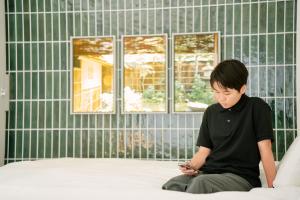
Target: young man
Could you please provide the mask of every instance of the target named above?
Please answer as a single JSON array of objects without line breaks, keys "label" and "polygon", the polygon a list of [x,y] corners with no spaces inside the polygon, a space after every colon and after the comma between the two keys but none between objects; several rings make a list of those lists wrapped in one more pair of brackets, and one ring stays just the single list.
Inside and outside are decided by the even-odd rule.
[{"label": "young man", "polygon": [[171,179],[163,185],[163,189],[170,190],[181,191],[191,193],[210,193],[222,191],[248,191],[254,187],[261,187],[261,183],[259,177],[259,163],[261,159],[265,171],[268,187],[272,187],[273,181],[276,175],[276,171],[271,142],[273,138],[271,111],[270,107],[262,99],[245,95],[248,72],[244,64],[237,60],[225,60],[217,65],[213,71],[210,78],[210,83],[213,89],[215,99],[218,103],[212,105],[207,108],[204,114],[197,142],[198,152],[193,156],[192,160],[185,165],[180,167],[183,175],[177,176]]}]

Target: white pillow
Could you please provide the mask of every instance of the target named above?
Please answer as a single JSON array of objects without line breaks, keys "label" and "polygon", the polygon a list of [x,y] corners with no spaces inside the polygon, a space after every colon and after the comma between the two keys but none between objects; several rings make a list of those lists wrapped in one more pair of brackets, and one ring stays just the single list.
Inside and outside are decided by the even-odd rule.
[{"label": "white pillow", "polygon": [[295,138],[295,139],[284,156],[280,162],[276,177],[273,183],[274,187],[291,186],[300,186],[300,136],[299,136]]},{"label": "white pillow", "polygon": [[267,183],[263,167],[262,162],[259,163],[260,176],[259,177],[261,181],[262,187],[267,187]]},{"label": "white pillow", "polygon": [[[267,182],[264,170],[262,163],[261,161],[259,164],[260,175],[259,177],[261,181],[261,183],[263,188],[268,188]],[[279,162],[277,161],[275,161],[275,165],[277,170],[278,170]]]}]

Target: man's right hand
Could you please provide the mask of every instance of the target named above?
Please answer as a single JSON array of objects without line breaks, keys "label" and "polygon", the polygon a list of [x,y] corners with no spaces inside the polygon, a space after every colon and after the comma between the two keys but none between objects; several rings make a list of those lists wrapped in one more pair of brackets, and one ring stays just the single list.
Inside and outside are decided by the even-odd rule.
[{"label": "man's right hand", "polygon": [[194,176],[198,174],[198,170],[193,170],[195,169],[191,168],[190,164],[187,162],[186,164],[182,165],[179,166],[179,168],[183,174],[191,176]]}]

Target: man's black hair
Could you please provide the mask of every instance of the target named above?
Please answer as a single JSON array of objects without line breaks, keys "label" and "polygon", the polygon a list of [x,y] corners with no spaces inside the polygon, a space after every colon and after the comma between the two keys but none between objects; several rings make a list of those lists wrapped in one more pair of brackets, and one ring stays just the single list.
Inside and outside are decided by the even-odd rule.
[{"label": "man's black hair", "polygon": [[213,84],[216,83],[220,86],[224,88],[236,89],[239,92],[242,86],[247,84],[248,73],[247,69],[243,63],[237,60],[231,59],[229,60],[225,60],[219,63],[212,72],[210,78],[210,83],[213,89]]}]

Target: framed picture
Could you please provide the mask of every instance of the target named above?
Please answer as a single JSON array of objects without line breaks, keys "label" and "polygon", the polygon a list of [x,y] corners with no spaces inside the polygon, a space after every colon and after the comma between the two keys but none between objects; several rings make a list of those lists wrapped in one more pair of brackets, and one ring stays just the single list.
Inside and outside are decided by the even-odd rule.
[{"label": "framed picture", "polygon": [[181,34],[173,34],[172,38],[173,44],[173,51],[172,62],[173,66],[172,81],[172,112],[203,112],[210,104],[214,103],[212,92],[209,80],[210,80],[210,75],[214,68],[220,60],[220,36],[219,32],[215,32],[211,33],[203,33]]},{"label": "framed picture", "polygon": [[167,34],[162,35],[149,35],[127,36],[122,36],[122,103],[122,113],[164,113],[168,111],[167,84]]},{"label": "framed picture", "polygon": [[72,97],[71,103],[72,107],[71,112],[75,114],[78,113],[115,113],[115,47],[115,40],[113,36],[103,36],[99,37],[75,37],[71,38],[71,99]]}]

